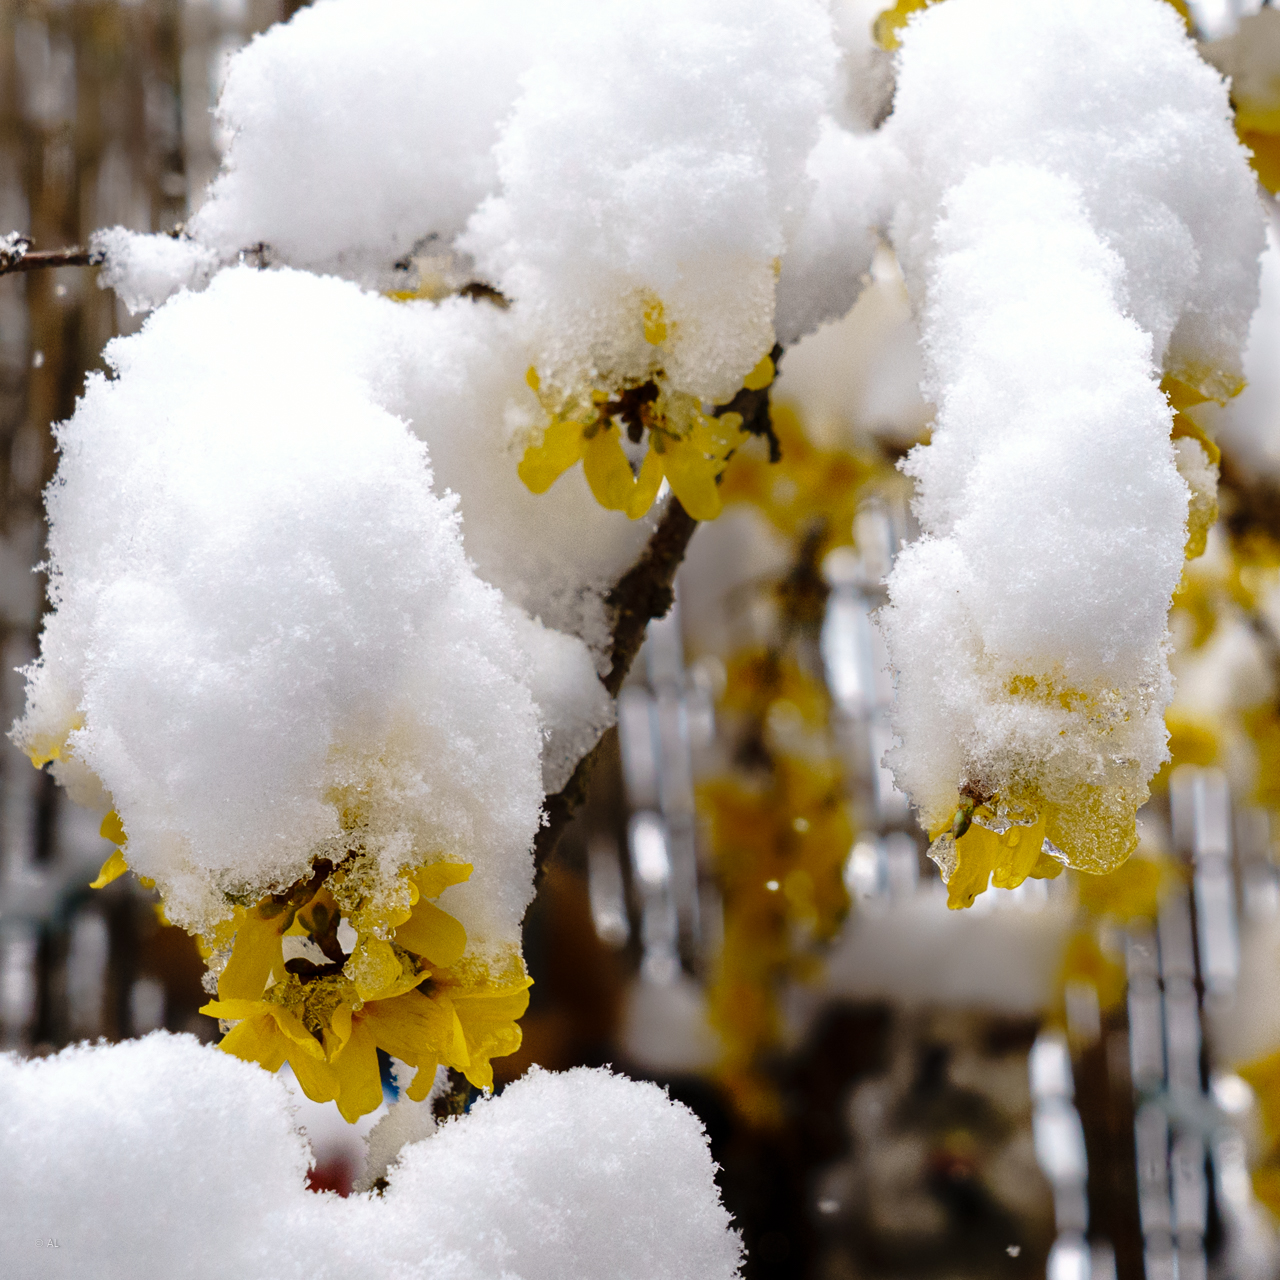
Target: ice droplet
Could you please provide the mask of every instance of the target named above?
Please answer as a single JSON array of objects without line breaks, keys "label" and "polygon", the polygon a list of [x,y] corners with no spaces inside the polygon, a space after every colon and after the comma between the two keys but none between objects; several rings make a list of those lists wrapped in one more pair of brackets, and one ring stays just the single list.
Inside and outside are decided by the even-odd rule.
[{"label": "ice droplet", "polygon": [[931,843],[927,851],[928,857],[939,867],[944,883],[949,881],[955,870],[957,863],[956,841],[949,830],[941,835]]}]

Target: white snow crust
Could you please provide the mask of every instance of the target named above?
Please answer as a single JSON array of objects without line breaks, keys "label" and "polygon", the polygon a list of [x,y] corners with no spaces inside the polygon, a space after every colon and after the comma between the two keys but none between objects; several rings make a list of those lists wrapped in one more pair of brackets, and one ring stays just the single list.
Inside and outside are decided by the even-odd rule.
[{"label": "white snow crust", "polygon": [[891,606],[881,615],[897,679],[896,729],[902,740],[888,760],[929,826],[947,817],[964,782],[1064,803],[1086,786],[1134,799],[1166,755],[1163,712],[1172,693],[1165,652],[1167,609],[1183,563],[1188,492],[1175,467],[1170,411],[1157,385],[1162,369],[1195,383],[1211,373],[1234,374],[1255,294],[1262,225],[1251,176],[1232,129],[1224,84],[1198,57],[1173,9],[1157,0],[949,0],[916,16],[903,37],[894,110],[883,132],[904,153],[906,181],[892,224],[893,240],[920,313],[926,362],[925,395],[938,406],[931,444],[913,450],[904,468],[919,481],[916,508],[925,536],[902,554],[890,579]]},{"label": "white snow crust", "polygon": [[492,1280],[501,1275],[536,1280],[729,1280],[737,1274],[741,1245],[719,1200],[705,1138],[697,1118],[655,1086],[587,1068],[554,1075],[537,1070],[401,1152],[383,1197],[306,1191],[307,1147],[293,1124],[286,1087],[267,1073],[186,1037],[156,1033],[138,1042],[70,1048],[44,1061],[0,1056],[0,1244],[10,1273],[34,1280],[92,1275],[103,1280],[132,1280],[140,1274],[214,1280],[233,1275],[246,1280]]},{"label": "white snow crust", "polygon": [[[664,0],[650,4],[603,5],[573,25],[523,77],[522,92],[496,149],[501,193],[482,205],[459,244],[475,256],[480,273],[522,304],[537,339],[539,375],[568,390],[597,379],[614,386],[663,368],[672,386],[714,403],[730,398],[774,342],[773,312],[776,271],[811,193],[804,166],[818,138],[819,120],[834,96],[837,53],[826,6],[811,0]],[[652,299],[661,302],[669,335],[660,347],[646,340],[643,316]]]},{"label": "white snow crust", "polygon": [[[102,784],[124,821],[131,868],[158,881],[174,922],[203,927],[225,909],[223,894],[276,891],[305,874],[311,856],[343,837],[339,814],[358,797],[366,842],[387,872],[436,856],[475,864],[472,880],[449,891],[449,906],[478,941],[513,941],[531,890],[530,846],[544,793],[539,768],[544,729],[552,778],[609,723],[612,711],[582,641],[546,631],[476,576],[464,553],[455,501],[434,491],[426,446],[393,411],[419,408],[425,436],[450,430],[464,442],[451,455],[455,471],[507,461],[464,456],[481,447],[459,390],[436,403],[410,353],[425,345],[443,365],[466,358],[466,338],[451,354],[448,327],[432,304],[400,305],[333,278],[241,268],[223,272],[204,294],[182,294],[152,316],[141,334],[112,344],[107,355],[117,377],[93,379],[74,417],[60,428],[61,469],[49,495],[54,603],[17,740],[36,751],[67,742],[54,771],[86,793],[89,772]],[[503,524],[520,544],[537,532],[477,500],[462,515],[462,530],[488,517],[489,549]]]}]

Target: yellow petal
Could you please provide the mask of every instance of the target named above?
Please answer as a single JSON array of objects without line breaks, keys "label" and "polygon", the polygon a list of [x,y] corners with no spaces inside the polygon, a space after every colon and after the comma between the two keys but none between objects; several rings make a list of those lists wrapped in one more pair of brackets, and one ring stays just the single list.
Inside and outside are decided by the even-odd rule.
[{"label": "yellow petal", "polygon": [[255,909],[247,912],[238,922],[231,956],[218,981],[219,998],[256,1000],[262,996],[273,971],[284,973],[280,927],[285,924],[287,917],[285,912],[266,920]]},{"label": "yellow petal", "polygon": [[872,32],[875,39],[882,48],[889,51],[895,50],[900,46],[899,33],[906,25],[911,14],[925,7],[932,0],[898,0],[893,6],[880,13],[873,23]]},{"label": "yellow petal", "polygon": [[375,1042],[372,1032],[364,1024],[364,1019],[357,1019],[347,1042],[331,1064],[339,1085],[337,1099],[339,1111],[349,1123],[353,1123],[363,1115],[375,1110],[383,1100],[383,1094]]},{"label": "yellow petal", "polygon": [[280,1006],[267,1002],[236,1001],[211,1002],[200,1011],[218,1017],[235,1017],[248,1009],[248,1014],[223,1039],[217,1047],[246,1061],[254,1061],[273,1073],[288,1059],[304,1092],[315,1101],[327,1101],[337,1096],[337,1078],[331,1067],[324,1061],[320,1046],[296,1017]]},{"label": "yellow petal", "polygon": [[1280,1134],[1280,1050],[1261,1058],[1238,1065],[1236,1071],[1247,1082],[1257,1095],[1264,1127],[1268,1136],[1273,1142]]},{"label": "yellow petal", "polygon": [[1202,427],[1187,414],[1182,412],[1174,412],[1170,439],[1188,438],[1195,440],[1204,451],[1210,463],[1216,466],[1221,463],[1221,449],[1207,434]]},{"label": "yellow petal", "polygon": [[1040,818],[1030,826],[1012,826],[999,837],[1001,857],[993,872],[992,882],[997,888],[1012,889],[1022,884],[1036,869],[1042,854],[1045,831],[1044,818]]},{"label": "yellow petal", "polygon": [[248,1018],[266,1011],[267,1002],[262,1000],[252,1000],[240,998],[209,1001],[198,1010],[202,1014],[223,1020],[234,1021]]},{"label": "yellow petal", "polygon": [[400,960],[389,943],[377,938],[367,936],[361,938],[344,968],[344,973],[355,985],[358,994],[362,1000],[374,1000],[402,976],[403,970]]},{"label": "yellow petal", "polygon": [[1114,871],[1103,875],[1082,874],[1076,877],[1078,900],[1083,908],[1098,917],[1111,917],[1120,921],[1156,918],[1163,888],[1177,880],[1171,868],[1152,858],[1135,855]]},{"label": "yellow petal", "polygon": [[441,1058],[449,1066],[464,1073],[472,1069],[474,1065],[471,1053],[471,1048],[455,1002],[451,1009],[450,1033],[446,1053]]},{"label": "yellow petal", "polygon": [[774,379],[776,370],[772,357],[766,353],[744,380],[743,386],[749,390],[761,390],[771,385]]},{"label": "yellow petal", "polygon": [[653,446],[653,440],[651,435],[650,445],[643,462],[627,507],[627,515],[634,520],[643,517],[650,509],[659,491],[663,477],[663,464],[662,457]]},{"label": "yellow petal", "polygon": [[[462,1070],[464,1075],[469,1082],[478,1089],[488,1091],[493,1089],[493,1072],[491,1062],[487,1057],[473,1062]],[[520,1047],[518,1039],[515,1048]]]},{"label": "yellow petal", "polygon": [[308,1098],[317,1102],[328,1102],[338,1097],[340,1090],[340,1081],[336,1070],[321,1057],[317,1057],[301,1050],[299,1045],[290,1044],[288,1058],[299,1085]]},{"label": "yellow petal", "polygon": [[583,456],[584,473],[593,493],[600,505],[610,510],[627,511],[635,484],[630,465],[620,443],[620,434],[615,427],[601,427],[586,445]]},{"label": "yellow petal", "polygon": [[373,1035],[377,1045],[393,1056],[412,1066],[419,1066],[444,1056],[441,1050],[452,1037],[452,1006],[447,1009],[438,1001],[427,997],[416,990],[394,998],[368,1003],[362,1012],[361,1021]]},{"label": "yellow petal", "polygon": [[280,1032],[274,1018],[264,1012],[242,1020],[225,1035],[217,1046],[222,1050],[245,1061],[256,1062],[270,1072],[278,1071],[287,1057],[288,1041]]},{"label": "yellow petal", "polygon": [[331,1049],[330,1056],[347,1043],[353,1032],[353,1010],[351,1004],[341,1003],[332,1012],[330,1016],[329,1029],[332,1044],[326,1044],[327,1048]]},{"label": "yellow petal", "polygon": [[450,967],[464,954],[467,938],[465,928],[455,918],[424,899],[414,909],[409,921],[399,926],[395,933],[395,940],[399,945],[439,967]]},{"label": "yellow petal", "polygon": [[712,456],[722,464],[735,449],[745,442],[749,434],[742,429],[742,414],[735,413],[722,413],[718,416],[699,416],[689,437],[690,442],[701,451]]},{"label": "yellow petal", "polygon": [[672,490],[690,516],[699,521],[714,520],[721,512],[721,501],[716,483],[716,465],[704,457],[702,453],[686,441],[674,440],[668,442],[663,458],[664,470]]},{"label": "yellow petal", "polygon": [[271,1001],[239,999],[209,1001],[198,1011],[208,1016],[229,1021],[248,1020],[262,1015],[269,1016],[282,1036],[311,1056],[317,1058],[323,1058],[323,1049],[297,1015],[283,1006]]},{"label": "yellow petal", "polygon": [[1256,1198],[1271,1211],[1273,1215],[1280,1217],[1280,1167],[1271,1163],[1265,1163],[1254,1170],[1251,1176],[1252,1187]]},{"label": "yellow petal", "polygon": [[100,836],[118,845],[122,846],[127,843],[127,836],[119,815],[115,810],[111,810],[105,816],[100,826]]},{"label": "yellow petal", "polygon": [[60,759],[65,745],[64,741],[57,740],[48,735],[40,734],[34,737],[27,748],[26,752],[34,768],[40,769],[50,762]]},{"label": "yellow petal", "polygon": [[407,1095],[411,1100],[419,1102],[424,1101],[431,1091],[439,1062],[423,1060],[420,1064],[412,1082],[406,1091]]},{"label": "yellow petal", "polygon": [[517,469],[521,480],[535,495],[547,491],[559,476],[575,464],[584,452],[583,424],[569,420],[554,420],[546,427],[542,442],[528,447]]},{"label": "yellow petal", "polygon": [[495,995],[456,996],[453,1003],[466,1044],[469,1063],[458,1067],[476,1088],[491,1089],[493,1080],[490,1058],[509,1055],[520,1048],[522,1033],[517,1021],[527,1009],[529,1001],[528,987],[532,981],[527,979],[524,985],[516,989],[507,988]]},{"label": "yellow petal", "polygon": [[469,879],[473,869],[472,864],[466,864],[450,862],[436,862],[420,868],[413,873],[412,878],[423,898],[435,899],[447,888]]},{"label": "yellow petal", "polygon": [[974,822],[955,845],[956,865],[947,881],[948,897],[947,906],[952,909],[962,909],[971,906],[976,897],[987,890],[993,869],[1000,856],[1000,846],[997,834]]},{"label": "yellow petal", "polygon": [[99,889],[113,882],[128,871],[128,865],[118,847],[102,866],[96,878],[88,886],[93,889]]}]

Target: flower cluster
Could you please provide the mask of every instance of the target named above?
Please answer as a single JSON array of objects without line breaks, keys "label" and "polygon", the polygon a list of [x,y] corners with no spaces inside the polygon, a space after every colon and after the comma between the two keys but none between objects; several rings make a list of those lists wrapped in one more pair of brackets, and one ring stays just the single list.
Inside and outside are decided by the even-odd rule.
[{"label": "flower cluster", "polygon": [[836,936],[850,906],[843,872],[855,835],[849,780],[831,735],[832,697],[820,669],[819,642],[829,591],[822,564],[831,549],[852,544],[857,506],[893,474],[882,458],[847,445],[818,446],[807,434],[799,410],[784,403],[771,410],[773,444],[781,456],[769,463],[760,451],[745,450],[733,459],[721,487],[724,500],[748,508],[785,538],[790,554],[784,571],[756,584],[772,618],[769,640],[740,649],[727,660],[720,706],[732,745],[734,768],[703,781],[696,793],[724,906],[724,940],[716,975],[708,990],[709,1020],[720,1036],[722,1051],[717,1073],[741,1114],[755,1125],[777,1125],[782,1113],[768,1063],[782,1041],[778,1001],[784,984],[816,978],[821,947]]},{"label": "flower cluster", "polygon": [[777,755],[765,777],[751,778],[720,777],[706,781],[698,790],[699,809],[708,826],[716,876],[724,899],[725,930],[717,975],[708,992],[709,1020],[721,1038],[722,1054],[717,1073],[743,1115],[758,1124],[777,1124],[781,1118],[776,1096],[763,1067],[770,1051],[777,1049],[781,1041],[778,1000],[782,983],[815,978],[818,964],[812,946],[833,939],[850,905],[841,873],[855,834],[845,798],[843,773],[835,760]]},{"label": "flower cluster", "polygon": [[835,547],[852,545],[855,515],[868,494],[868,486],[884,476],[887,469],[883,459],[866,452],[836,446],[824,447],[808,439],[799,411],[786,401],[773,406],[771,413],[773,439],[778,457],[768,463],[758,454],[741,453],[725,474],[720,493],[724,503],[750,503],[783,537],[794,541],[810,537],[817,540],[812,552],[818,561]]},{"label": "flower cluster", "polygon": [[[527,382],[542,400],[549,417],[539,439],[525,448],[518,475],[533,493],[542,493],[580,460],[592,492],[603,508],[624,512],[633,520],[647,514],[665,482],[690,515],[699,520],[714,520],[720,513],[722,501],[717,484],[731,454],[747,438],[741,413],[716,408],[709,412],[692,395],[669,388],[660,372],[646,382],[617,391],[593,390],[588,394],[565,397],[544,392],[538,371],[530,366]],[[766,354],[742,385],[749,391],[763,390],[773,381],[774,364]],[[666,328],[659,308],[646,314],[645,333],[654,344],[664,341]],[[647,448],[635,469],[622,442],[642,447],[647,437]]]},{"label": "flower cluster", "polygon": [[[462,1073],[477,1089],[493,1088],[492,1058],[513,1053],[522,1041],[517,1021],[527,1008],[530,979],[514,949],[499,972],[466,954],[468,937],[462,923],[433,902],[449,887],[465,882],[473,872],[470,864],[437,861],[403,873],[391,893],[378,892],[368,856],[357,851],[338,864],[317,860],[313,876],[250,906],[238,906],[231,917],[198,941],[206,960],[221,961],[216,997],[200,1011],[231,1025],[218,1047],[273,1072],[288,1061],[303,1091],[316,1102],[334,1101],[350,1123],[379,1106],[383,1097],[378,1049],[417,1069],[407,1095],[418,1102],[427,1097],[440,1065]],[[114,811],[103,824],[103,836],[121,842],[93,884],[99,888],[127,872],[127,837]]]}]

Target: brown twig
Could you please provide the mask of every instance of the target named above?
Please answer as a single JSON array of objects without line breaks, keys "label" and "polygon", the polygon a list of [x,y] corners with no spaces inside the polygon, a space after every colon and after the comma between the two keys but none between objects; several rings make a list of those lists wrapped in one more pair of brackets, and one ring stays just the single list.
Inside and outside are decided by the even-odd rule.
[{"label": "brown twig", "polygon": [[96,265],[103,260],[100,253],[78,246],[59,249],[38,251],[30,249],[30,241],[16,234],[0,238],[0,276],[54,267]]},{"label": "brown twig", "polygon": [[[613,617],[611,667],[603,682],[610,695],[616,697],[639,650],[649,621],[667,614],[674,600],[674,578],[697,524],[673,495],[661,520],[638,562],[622,577],[605,599]],[[571,819],[586,798],[589,781],[600,751],[599,743],[579,763],[565,787],[546,799],[547,824],[538,831],[534,847],[535,862],[539,875]]]},{"label": "brown twig", "polygon": [[[771,385],[754,390],[742,387],[732,399],[714,410],[716,417],[731,412],[742,415],[742,429],[750,434],[764,437],[768,442],[770,453],[770,462],[775,464],[781,460],[781,447],[773,428],[771,413]],[[784,353],[782,344],[776,344],[769,354],[776,369]]]}]

